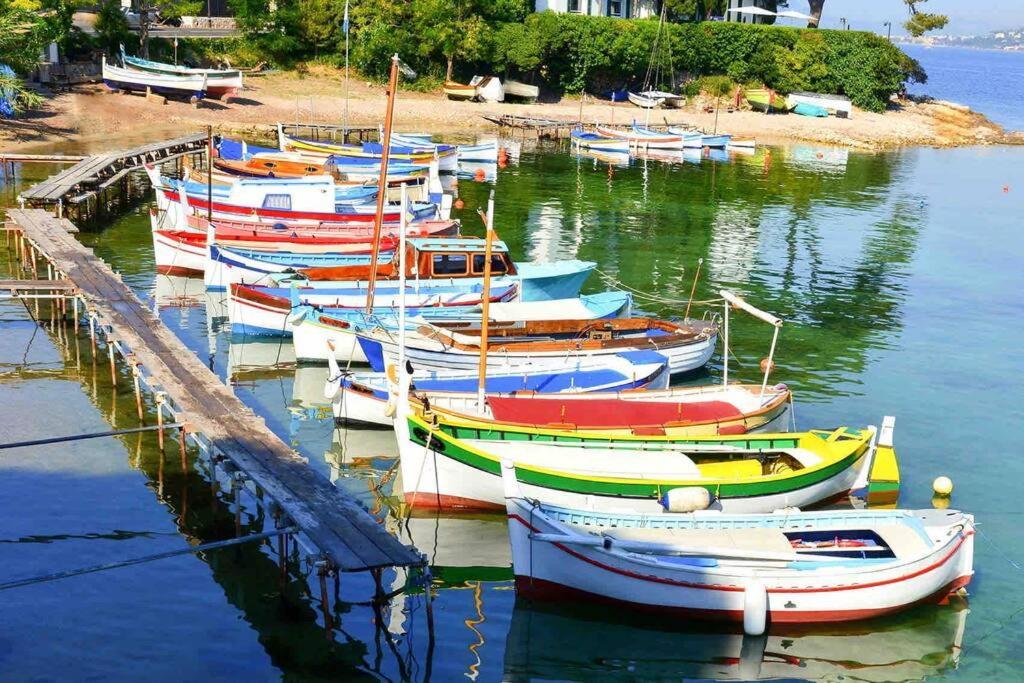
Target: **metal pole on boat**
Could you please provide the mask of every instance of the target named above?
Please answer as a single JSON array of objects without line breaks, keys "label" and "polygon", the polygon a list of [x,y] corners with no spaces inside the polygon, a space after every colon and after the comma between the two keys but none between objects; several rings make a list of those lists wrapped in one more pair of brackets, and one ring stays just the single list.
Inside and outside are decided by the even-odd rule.
[{"label": "metal pole on boat", "polygon": [[[207,155],[207,170],[208,190],[207,195],[208,205],[207,216],[208,220],[212,220],[212,163],[213,153],[212,130],[212,126],[208,126]],[[183,187],[182,193],[186,192]]]},{"label": "metal pole on boat", "polygon": [[724,299],[724,303],[723,336],[724,355],[723,364],[723,387],[728,385],[729,344],[729,315],[730,303],[728,299]]},{"label": "metal pole on boat", "polygon": [[[401,213],[400,224],[399,251],[398,255],[399,261],[399,297],[398,332],[399,341],[398,358],[398,376],[402,377],[406,371],[405,365],[406,305],[406,245],[407,219],[406,215],[407,207],[407,185],[402,183],[400,189],[400,209]],[[407,395],[402,395],[401,390],[407,384],[399,381],[399,393],[396,399],[396,406],[398,401],[408,401]]]},{"label": "metal pole on boat", "polygon": [[781,321],[779,321],[774,328],[772,340],[768,357],[767,357],[764,369],[764,374],[759,398],[764,396],[769,376],[773,368],[773,359],[780,328],[781,330]]},{"label": "metal pole on boat", "polygon": [[381,142],[382,146],[379,174],[378,191],[372,243],[372,251],[365,312],[368,316],[372,309],[375,289],[376,273],[379,257],[379,251],[387,187],[387,170],[390,153],[394,105],[397,89],[399,56],[396,52],[392,58],[389,82],[388,98],[385,119],[385,136]]},{"label": "metal pole on boat", "polygon": [[483,411],[487,366],[488,338],[489,314],[491,275],[492,271],[491,262],[494,234],[493,226],[494,220],[494,190],[492,189],[488,200],[487,223],[484,258],[484,277],[482,297],[481,320],[480,351],[478,374],[478,384],[477,407],[479,411]]},{"label": "metal pole on boat", "polygon": [[703,262],[703,258],[699,258],[697,267],[692,285],[690,294],[684,316],[684,320],[688,320],[692,302],[699,277],[701,268]]}]

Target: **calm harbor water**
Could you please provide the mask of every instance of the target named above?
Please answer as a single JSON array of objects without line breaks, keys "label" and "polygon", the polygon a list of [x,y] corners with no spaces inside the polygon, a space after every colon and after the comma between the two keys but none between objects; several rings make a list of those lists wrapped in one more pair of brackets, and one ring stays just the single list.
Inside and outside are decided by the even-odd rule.
[{"label": "calm harbor water", "polygon": [[[295,366],[289,345],[231,339],[220,299],[187,280],[154,276],[146,203],[81,235],[239,395],[321,472],[358,497],[392,529],[427,553],[433,565],[437,640],[430,652],[422,592],[415,590],[378,613],[365,604],[373,592],[369,576],[343,576],[332,637],[325,636],[314,580],[301,578],[309,568],[297,562],[282,583],[271,546],[228,549],[0,592],[0,675],[1,679],[298,680],[649,680],[774,678],[828,680],[1006,680],[1019,677],[1024,593],[1024,540],[1018,490],[1024,471],[1015,436],[1024,422],[1019,400],[1024,360],[1017,347],[1024,332],[1021,216],[1024,211],[1024,152],[1013,148],[919,149],[872,155],[794,145],[731,158],[641,161],[620,168],[553,148],[529,151],[497,177],[497,229],[520,259],[584,258],[600,263],[588,291],[603,289],[602,276],[645,293],[642,308],[660,315],[681,315],[698,260],[704,259],[696,299],[711,299],[724,287],[785,318],[775,378],[795,389],[799,428],[875,424],[885,415],[897,415],[896,442],[903,473],[902,507],[931,506],[930,481],[944,473],[957,485],[952,504],[975,513],[981,524],[970,600],[849,627],[802,630],[755,639],[661,619],[637,619],[605,610],[543,608],[515,601],[502,517],[397,518],[394,442],[390,432],[335,429],[321,394],[325,368]],[[200,470],[182,474],[175,447],[162,459],[153,434],[9,451],[0,456],[0,580],[139,556],[234,535],[235,510]],[[0,303],[0,442],[136,425],[130,377],[122,375],[114,392],[103,352],[94,364],[87,337],[37,326],[21,304]],[[736,317],[733,331],[739,378],[753,381],[770,342],[770,329],[753,319]],[[489,183],[460,182],[466,233],[481,234],[474,210],[486,203]],[[243,500],[242,526],[259,530],[265,521],[252,501]],[[23,169],[20,183],[32,183],[53,169]],[[0,205],[13,202],[17,185],[0,187]],[[400,586],[406,577],[386,571],[385,586]],[[719,379],[719,364],[702,381]]]},{"label": "calm harbor water", "polygon": [[1024,52],[1017,52],[946,47],[932,48],[915,45],[899,45],[902,49],[921,63],[929,77],[926,84],[913,84],[907,89],[914,94],[921,94],[965,104],[982,113],[1009,130],[1024,130],[1024,110],[1021,106],[1021,90],[1024,86]]}]

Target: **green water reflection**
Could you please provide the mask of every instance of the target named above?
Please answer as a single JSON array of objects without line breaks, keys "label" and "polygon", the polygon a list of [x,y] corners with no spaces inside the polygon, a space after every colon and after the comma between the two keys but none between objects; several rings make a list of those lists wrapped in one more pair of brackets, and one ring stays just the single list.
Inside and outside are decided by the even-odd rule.
[{"label": "green water reflection", "polygon": [[[750,677],[868,680],[1012,677],[1020,666],[1017,612],[1024,604],[1020,573],[1004,557],[1024,560],[1016,482],[1024,475],[1014,436],[1023,423],[1020,401],[1022,314],[1022,152],[1012,149],[918,150],[872,155],[796,146],[745,156],[635,161],[625,167],[551,150],[528,151],[497,177],[497,229],[520,259],[594,259],[604,277],[637,290],[639,306],[660,316],[682,315],[699,258],[704,259],[695,299],[710,300],[725,287],[785,319],[774,378],[796,391],[799,427],[876,423],[885,414],[897,415],[896,444],[902,460],[905,506],[929,506],[931,478],[944,473],[955,481],[954,504],[975,512],[982,523],[970,604],[930,608],[867,625],[782,634],[759,640],[579,609],[552,609],[515,602],[503,519],[399,517],[394,442],[389,432],[335,429],[321,393],[325,369],[296,365],[289,345],[231,340],[221,297],[204,292],[200,283],[154,276],[146,206],[82,234],[178,335],[319,471],[358,498],[393,531],[428,554],[434,566],[438,639],[429,658],[421,593],[399,598],[381,614],[362,604],[374,590],[368,577],[345,576],[334,612],[341,629],[325,638],[315,578],[304,580],[298,563],[282,585],[273,544],[217,553],[0,596],[12,623],[0,640],[0,670],[22,679],[30,672],[51,675],[86,652],[91,675],[125,679],[146,669],[121,664],[133,654],[160,677],[312,679],[370,676],[446,680],[740,679]],[[65,453],[15,452],[0,462],[0,502],[22,514],[0,521],[0,539],[67,537],[47,543],[0,543],[4,572],[21,577],[43,566],[69,567],[151,551],[234,535],[236,513],[226,492],[213,490],[201,467],[183,476],[174,445],[163,460],[151,434]],[[137,423],[129,378],[122,375],[115,400],[102,354],[95,372],[87,337],[39,328],[13,303],[0,309],[0,396],[7,407],[4,432],[23,438]],[[732,372],[754,381],[771,337],[765,324],[735,316]],[[467,234],[483,233],[475,213],[493,185],[462,180],[459,185]],[[45,637],[31,606],[40,604],[52,621],[76,625],[62,641]],[[253,500],[243,499],[243,529],[260,529],[267,523]],[[720,357],[701,381],[720,379]],[[399,586],[405,576],[388,571],[386,588]],[[28,419],[49,408],[60,420]],[[7,184],[0,197],[11,204],[17,190]],[[170,628],[174,639],[145,636]],[[607,286],[595,275],[588,291]]]}]

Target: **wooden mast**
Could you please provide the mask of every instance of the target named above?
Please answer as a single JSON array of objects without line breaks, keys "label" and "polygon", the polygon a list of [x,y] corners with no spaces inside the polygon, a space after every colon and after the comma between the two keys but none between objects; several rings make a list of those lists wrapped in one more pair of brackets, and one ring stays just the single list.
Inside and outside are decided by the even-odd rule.
[{"label": "wooden mast", "polygon": [[486,224],[486,234],[484,258],[484,276],[482,298],[480,347],[480,355],[478,371],[478,394],[477,398],[478,410],[483,410],[487,367],[489,310],[492,268],[491,263],[494,234],[493,226],[494,220],[494,190],[492,189],[489,197]]},{"label": "wooden mast", "polygon": [[382,146],[379,174],[378,192],[372,244],[372,252],[365,310],[368,315],[372,312],[383,219],[387,188],[387,170],[390,152],[394,105],[397,89],[399,56],[395,53],[392,58],[388,90],[388,98],[385,119],[385,134],[381,142]]}]

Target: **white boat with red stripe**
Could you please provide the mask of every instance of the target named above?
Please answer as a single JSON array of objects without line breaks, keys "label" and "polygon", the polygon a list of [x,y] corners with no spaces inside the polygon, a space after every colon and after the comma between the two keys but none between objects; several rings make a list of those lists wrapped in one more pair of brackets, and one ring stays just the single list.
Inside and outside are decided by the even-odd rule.
[{"label": "white boat with red stripe", "polygon": [[523,498],[512,465],[505,463],[503,475],[517,594],[525,598],[606,603],[637,611],[667,612],[692,618],[743,623],[745,632],[757,636],[777,624],[855,621],[895,613],[923,603],[942,603],[968,585],[973,575],[974,516],[952,510],[853,510],[806,512],[788,509],[769,514],[741,515],[712,512],[682,513],[604,513],[558,507]]}]

